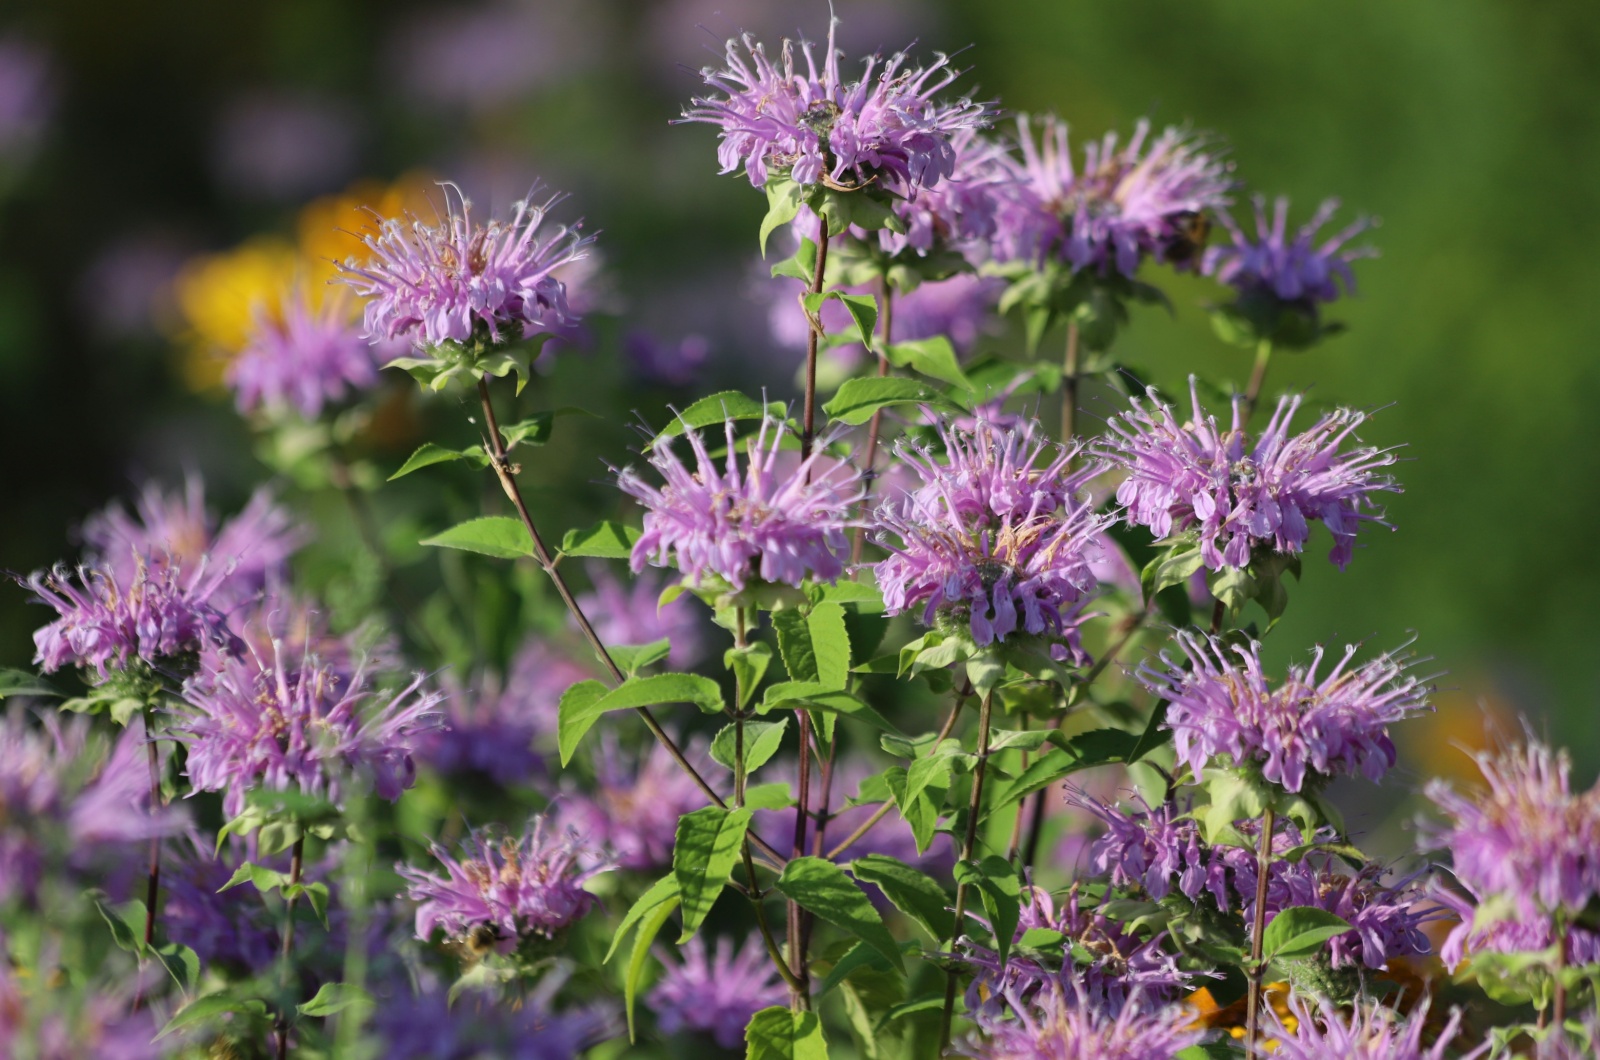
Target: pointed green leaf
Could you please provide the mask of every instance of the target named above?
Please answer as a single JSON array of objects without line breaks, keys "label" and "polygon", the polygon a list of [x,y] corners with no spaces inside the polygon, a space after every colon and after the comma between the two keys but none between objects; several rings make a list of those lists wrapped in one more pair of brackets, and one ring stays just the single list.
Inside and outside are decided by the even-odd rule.
[{"label": "pointed green leaf", "polygon": [[267,1012],[266,1002],[258,998],[242,998],[226,993],[217,993],[198,999],[183,1007],[168,1021],[154,1040],[158,1040],[183,1029],[229,1013],[240,1013],[259,1017]]},{"label": "pointed green leaf", "polygon": [[652,449],[692,428],[697,430],[714,426],[720,427],[728,420],[741,421],[760,420],[770,415],[781,418],[786,414],[786,407],[782,403],[758,401],[736,391],[728,390],[699,399],[677,414],[669,424],[655,436],[646,448]]},{"label": "pointed green leaf", "polygon": [[562,694],[558,706],[558,746],[563,768],[569,763],[583,737],[604,712],[594,708],[608,693],[607,685],[597,680],[587,679],[571,686]]},{"label": "pointed green leaf", "polygon": [[10,669],[0,669],[0,699],[18,695],[62,697],[62,693],[41,677],[26,671]]},{"label": "pointed green leaf", "polygon": [[619,667],[631,677],[636,676],[641,669],[667,657],[671,647],[669,639],[663,638],[649,644],[633,646],[608,646],[606,652]]},{"label": "pointed green leaf", "polygon": [[[746,772],[753,772],[768,761],[779,749],[787,724],[787,717],[774,722],[746,721],[744,737]],[[711,751],[713,759],[730,770],[734,769],[734,755],[737,735],[735,725],[731,724],[722,729],[713,740]]]},{"label": "pointed green leaf", "polygon": [[887,349],[887,359],[896,366],[909,368],[925,376],[972,391],[977,389],[961,369],[953,347],[948,339],[941,335],[928,338],[891,344]]},{"label": "pointed green leaf", "polygon": [[828,1060],[828,1051],[821,1023],[815,1012],[793,1012],[788,1007],[774,1006],[757,1012],[746,1026],[745,1039],[747,1047],[746,1060]]},{"label": "pointed green leaf", "polygon": [[644,917],[664,904],[670,902],[676,905],[679,897],[677,878],[673,875],[668,875],[655,882],[630,908],[617,928],[602,963],[609,963],[628,934]]},{"label": "pointed green leaf", "polygon": [[924,383],[905,377],[874,377],[848,379],[824,408],[830,417],[851,425],[859,425],[867,422],[878,409],[902,404],[923,404],[946,409],[953,407],[952,402],[943,394]]},{"label": "pointed green leaf", "polygon": [[488,455],[479,448],[474,447],[460,450],[447,448],[428,442],[420,446],[388,480],[393,481],[422,468],[440,463],[465,460],[475,463],[480,469],[489,466],[490,461]]},{"label": "pointed green leaf", "polygon": [[737,705],[740,710],[747,706],[768,670],[772,657],[772,650],[765,642],[758,642],[742,648],[729,648],[724,655],[724,666],[735,673],[742,697]]},{"label": "pointed green leaf", "polygon": [[296,1007],[301,1015],[311,1017],[324,1017],[332,1015],[356,1005],[373,1005],[373,999],[364,989],[354,984],[328,982],[323,984],[312,998]]},{"label": "pointed green leaf", "polygon": [[698,675],[669,673],[630,679],[608,692],[602,683],[591,680],[578,683],[567,690],[558,706],[558,744],[563,766],[567,764],[581,739],[602,714],[616,710],[675,703],[691,703],[708,713],[718,713],[724,708],[720,687],[711,679]]},{"label": "pointed green leaf", "polygon": [[762,255],[765,256],[767,242],[771,233],[793,221],[804,200],[804,190],[785,174],[772,176],[768,181],[765,188],[768,202],[768,210],[762,221],[759,232],[759,243]]},{"label": "pointed green leaf", "polygon": [[952,898],[937,881],[925,873],[894,858],[880,854],[870,854],[852,861],[850,871],[859,880],[876,885],[896,908],[913,919],[937,941],[943,942],[952,935]]},{"label": "pointed green leaf", "polygon": [[905,971],[900,949],[876,910],[859,885],[834,864],[818,857],[801,857],[788,861],[776,884],[777,888],[802,907],[868,944],[889,960],[896,969]]},{"label": "pointed green leaf", "polygon": [[630,1041],[635,1041],[634,1004],[639,984],[654,941],[662,927],[678,905],[678,897],[674,895],[651,910],[640,922],[631,953],[625,980],[625,1005]]},{"label": "pointed green leaf", "polygon": [[629,558],[633,547],[643,533],[638,529],[608,520],[587,528],[576,528],[568,531],[563,539],[560,551],[562,555],[591,558],[622,559]]},{"label": "pointed green leaf", "polygon": [[532,542],[525,527],[518,519],[502,516],[491,516],[468,520],[420,542],[424,546],[445,547],[474,552],[502,559],[513,559],[534,555]]},{"label": "pointed green leaf", "polygon": [[695,934],[723,889],[734,866],[739,861],[741,847],[752,816],[749,809],[724,809],[713,806],[687,813],[679,819],[673,851],[673,871],[678,883],[682,904],[683,928],[680,943],[686,941]]},{"label": "pointed green leaf", "polygon": [[875,967],[884,971],[891,971],[885,959],[874,949],[864,942],[858,942],[836,962],[817,992],[817,996],[825,995],[855,972],[865,968]]},{"label": "pointed green leaf", "polygon": [[1326,941],[1351,930],[1351,924],[1336,915],[1318,907],[1296,906],[1280,910],[1267,925],[1262,938],[1263,960],[1284,959],[1298,959],[1312,956]]}]

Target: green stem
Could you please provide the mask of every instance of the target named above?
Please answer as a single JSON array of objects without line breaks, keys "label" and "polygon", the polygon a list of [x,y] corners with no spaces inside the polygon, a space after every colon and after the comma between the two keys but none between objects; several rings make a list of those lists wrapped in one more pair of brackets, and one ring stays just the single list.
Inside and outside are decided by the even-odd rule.
[{"label": "green stem", "polygon": [[1243,406],[1242,423],[1247,424],[1255,411],[1272,355],[1273,347],[1269,340],[1263,340],[1258,344],[1252,373],[1243,396]]},{"label": "green stem", "polygon": [[[880,437],[882,409],[874,410],[869,427],[863,475],[863,495],[860,507],[861,512],[868,512],[877,473],[874,465]],[[891,342],[893,314],[893,291],[886,278],[880,278],[879,289],[882,302],[882,312],[879,319],[880,349],[878,353],[878,377],[889,375],[890,365],[886,352]],[[857,528],[852,545],[851,564],[860,564],[868,528],[864,525]]]},{"label": "green stem", "polygon": [[1262,962],[1269,874],[1272,861],[1272,835],[1275,823],[1274,809],[1269,805],[1263,812],[1257,854],[1257,883],[1251,933],[1251,968],[1247,993],[1247,1009],[1245,1051],[1247,1057],[1256,1057],[1262,1002],[1262,988],[1264,973]]},{"label": "green stem", "polygon": [[[970,862],[974,854],[986,772],[987,758],[989,753],[992,692],[985,692],[980,700],[979,739],[967,825],[961,856],[962,862]],[[945,998],[941,1019],[940,1056],[946,1051],[950,1043],[955,1000],[960,974],[952,967],[948,972]],[[969,886],[963,881],[957,884],[952,933],[949,951],[953,958],[957,940],[962,936]]]},{"label": "green stem", "polygon": [[[295,912],[298,896],[296,891],[291,890],[287,898],[281,951],[280,955],[282,998],[277,1030],[277,1060],[283,1060],[287,1057],[289,1036],[291,1022],[288,1007],[294,980],[292,953],[295,934]],[[289,888],[295,888],[301,881],[303,864],[304,834],[302,830],[292,846]]]},{"label": "green stem", "polygon": [[[802,460],[810,455],[815,435],[816,369],[819,341],[822,336],[820,306],[815,319],[807,312],[808,333],[801,449]],[[807,294],[818,294],[823,291],[829,240],[828,221],[825,215],[817,214],[819,226],[815,266],[812,281]]]},{"label": "green stem", "polygon": [[1075,418],[1079,387],[1079,361],[1080,331],[1076,320],[1068,322],[1066,345],[1063,362],[1060,442],[1065,445],[1070,443],[1075,433]]}]

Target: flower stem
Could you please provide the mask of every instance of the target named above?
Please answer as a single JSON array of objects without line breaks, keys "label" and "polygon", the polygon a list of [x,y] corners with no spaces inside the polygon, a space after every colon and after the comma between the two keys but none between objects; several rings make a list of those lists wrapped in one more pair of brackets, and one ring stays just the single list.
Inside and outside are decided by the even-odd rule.
[{"label": "flower stem", "polygon": [[[890,366],[886,351],[891,342],[893,315],[893,291],[886,278],[880,278],[879,288],[882,307],[879,323],[880,348],[878,352],[878,377],[884,377],[889,374]],[[869,427],[863,476],[863,496],[861,502],[861,510],[864,514],[869,509],[877,472],[874,465],[880,438],[882,407],[874,411]],[[860,563],[866,538],[867,527],[863,525],[857,528],[853,540],[851,561],[853,565]]]},{"label": "flower stem", "polygon": [[1263,340],[1258,344],[1252,373],[1243,396],[1243,409],[1242,422],[1247,424],[1255,411],[1271,358],[1273,347],[1270,340]]},{"label": "flower stem", "polygon": [[[961,856],[962,862],[970,862],[974,855],[989,750],[992,692],[985,692],[980,701],[979,738],[967,824]],[[960,974],[953,968],[948,971],[945,999],[941,1018],[940,1051],[941,1056],[950,1044],[955,998]],[[962,935],[969,887],[964,881],[957,884],[950,952],[953,958],[957,941]]]},{"label": "flower stem", "polygon": [[[281,982],[283,999],[277,1029],[277,1060],[283,1060],[287,1057],[290,1023],[287,1006],[293,983],[292,953],[295,933],[295,910],[299,893],[291,890],[286,900],[285,918],[280,956],[281,966]],[[303,831],[296,838],[292,847],[289,882],[290,889],[296,887],[302,879],[304,836]]]},{"label": "flower stem", "polygon": [[[1018,855],[1022,834],[1023,824],[1027,809],[1027,800],[1018,803],[1007,851],[1007,860],[1015,862]],[[1025,710],[1021,716],[1021,731],[1029,731],[1031,720],[1029,715]],[[1021,768],[1026,771],[1030,756],[1024,749],[1021,753]],[[1039,813],[1043,812],[1042,802],[1039,807]]]},{"label": "flower stem", "polygon": [[[823,334],[821,323],[821,306],[814,317],[807,311],[808,329],[801,450],[802,460],[810,455],[815,435],[816,367],[819,341]],[[815,266],[811,285],[807,293],[811,295],[820,294],[824,288],[824,280],[829,240],[828,221],[825,215],[818,214],[819,226]]]},{"label": "flower stem", "polygon": [[1079,386],[1079,361],[1080,331],[1076,321],[1069,321],[1063,365],[1060,442],[1064,445],[1070,443],[1075,433],[1075,420]]},{"label": "flower stem", "polygon": [[[808,710],[801,708],[796,710],[799,724],[799,758],[797,792],[797,802],[790,857],[797,858],[804,856],[810,796],[811,725]],[[799,989],[797,1000],[799,1008],[809,1008],[809,971],[806,953],[806,935],[803,910],[792,898],[787,903],[787,942]]]},{"label": "flower stem", "polygon": [[[146,894],[146,913],[143,940],[147,947],[153,945],[157,915],[161,868],[161,840],[157,835],[150,838]],[[157,815],[162,804],[160,778],[160,762],[154,734],[154,711],[148,704],[144,708],[144,719],[150,782],[150,801],[149,812],[152,817]]]},{"label": "flower stem", "polygon": [[[506,456],[486,379],[479,379],[478,389],[487,427],[486,445],[492,460],[492,466],[503,489],[515,508],[534,546],[536,558],[551,580],[593,651],[606,668],[613,682],[620,685],[627,679],[608,652],[559,571],[531,517],[516,481],[514,467]],[[715,806],[725,809],[727,804],[687,759],[682,750],[660,724],[648,708],[638,706],[635,711],[645,722],[654,737]],[[752,835],[752,842],[780,868],[785,859],[777,850],[758,836]]]},{"label": "flower stem", "polygon": [[1563,974],[1566,964],[1567,933],[1563,916],[1557,915],[1553,921],[1554,935],[1557,951],[1553,977],[1553,990],[1551,1016],[1551,1022],[1557,1037],[1562,1041],[1566,1040],[1565,1024],[1567,1004],[1567,993],[1563,980]]},{"label": "flower stem", "polygon": [[1275,823],[1274,809],[1269,806],[1263,810],[1257,854],[1257,882],[1251,934],[1251,968],[1246,998],[1247,1017],[1246,1022],[1245,1052],[1248,1057],[1256,1057],[1261,1013],[1264,970],[1262,964],[1269,872],[1272,861],[1272,835]]}]

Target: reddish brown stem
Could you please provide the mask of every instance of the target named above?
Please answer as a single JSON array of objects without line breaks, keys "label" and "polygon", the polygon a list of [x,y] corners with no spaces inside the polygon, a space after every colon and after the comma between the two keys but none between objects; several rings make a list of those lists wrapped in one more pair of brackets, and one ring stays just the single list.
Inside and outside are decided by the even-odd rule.
[{"label": "reddish brown stem", "polygon": [[[882,416],[882,408],[874,412],[869,427],[863,476],[863,495],[860,508],[864,513],[869,509],[877,472],[875,465],[876,453],[879,445]],[[882,313],[880,317],[880,337],[881,347],[878,353],[878,377],[889,375],[890,365],[886,352],[892,340],[893,306],[892,289],[886,279],[880,281],[880,295],[882,302]],[[865,525],[856,529],[852,546],[852,564],[859,564],[863,553],[867,531]]]},{"label": "reddish brown stem", "polygon": [[1251,944],[1252,966],[1247,993],[1245,1052],[1247,1057],[1256,1057],[1262,1002],[1262,986],[1264,975],[1262,964],[1269,872],[1272,858],[1272,837],[1275,821],[1274,810],[1270,806],[1263,810],[1257,856],[1257,870],[1258,876],[1252,921]]},{"label": "reddish brown stem", "polygon": [[[980,701],[979,738],[967,824],[961,855],[963,863],[973,860],[985,781],[987,760],[989,753],[992,693],[985,692]],[[950,1043],[955,998],[960,974],[952,968],[947,974],[947,984],[941,1022],[940,1055],[944,1054]],[[952,933],[950,945],[953,955],[956,943],[962,934],[969,888],[964,881],[957,884]]]},{"label": "reddish brown stem", "polygon": [[[285,923],[280,954],[284,1009],[280,1011],[277,1030],[277,1060],[283,1060],[287,1057],[290,1023],[287,1006],[294,979],[292,954],[295,932],[295,911],[298,895],[298,891],[291,891],[286,899]],[[304,838],[303,833],[295,841],[292,848],[289,884],[290,889],[298,886],[302,879]]]},{"label": "reddish brown stem", "polygon": [[1069,321],[1063,366],[1061,417],[1061,443],[1065,445],[1071,442],[1075,432],[1075,419],[1079,388],[1079,357],[1080,335],[1077,321]]},{"label": "reddish brown stem", "polygon": [[[808,325],[807,354],[805,370],[805,384],[801,447],[802,459],[810,455],[815,435],[816,369],[819,341],[822,336],[821,319],[821,307],[818,305],[815,317],[807,309]],[[818,214],[819,226],[815,266],[811,285],[807,293],[813,295],[823,292],[829,240],[828,221],[825,215]]]}]

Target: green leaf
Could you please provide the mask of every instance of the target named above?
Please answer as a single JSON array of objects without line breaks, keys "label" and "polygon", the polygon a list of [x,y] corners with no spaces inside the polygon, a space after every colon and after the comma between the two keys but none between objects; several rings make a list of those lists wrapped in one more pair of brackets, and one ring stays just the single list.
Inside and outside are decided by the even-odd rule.
[{"label": "green leaf", "polygon": [[[708,713],[719,713],[723,708],[722,692],[715,681],[700,675],[669,673],[639,678],[631,678],[611,691],[604,691],[605,686],[594,680],[579,682],[564,693],[558,708],[558,744],[564,766],[569,762],[583,736],[602,714],[616,710],[676,703],[691,703]],[[594,695],[597,688],[602,691],[603,695]]]},{"label": "green leaf", "polygon": [[1170,586],[1186,584],[1189,578],[1203,566],[1203,556],[1197,543],[1189,538],[1183,538],[1150,561],[1143,570],[1141,577],[1147,598]]},{"label": "green leaf", "polygon": [[478,553],[501,559],[514,559],[533,555],[534,551],[531,539],[525,527],[518,519],[502,516],[488,516],[466,521],[420,542],[424,546],[445,547]]},{"label": "green leaf", "polygon": [[646,448],[652,449],[690,429],[698,429],[722,425],[727,421],[761,420],[775,413],[781,418],[787,409],[782,403],[757,401],[737,391],[728,390],[699,399],[677,414],[673,420],[655,436]]},{"label": "green leaf", "polygon": [[773,612],[772,619],[782,657],[792,682],[813,683],[825,692],[844,689],[849,679],[850,646],[842,604],[825,602],[815,605],[807,612],[790,609]]},{"label": "green leaf", "polygon": [[642,895],[632,905],[617,928],[602,963],[609,963],[628,934],[645,916],[665,903],[671,902],[675,906],[679,899],[678,883],[675,875],[668,875],[657,881]]},{"label": "green leaf", "polygon": [[0,699],[18,695],[62,697],[62,693],[41,677],[26,671],[10,669],[0,669]]},{"label": "green leaf", "polygon": [[568,531],[563,539],[560,550],[562,555],[591,558],[625,559],[630,557],[633,546],[642,535],[641,530],[608,520],[587,528],[576,528]]},{"label": "green leaf", "polygon": [[740,692],[740,700],[736,706],[742,710],[748,705],[770,666],[773,651],[765,642],[758,642],[742,648],[731,648],[724,652],[724,666],[735,673]]},{"label": "green leaf", "polygon": [[[749,772],[753,772],[768,761],[779,750],[788,719],[784,718],[774,722],[750,721],[744,722],[745,769]],[[735,768],[736,725],[730,724],[722,729],[713,740],[711,753],[714,760],[731,770]]]},{"label": "green leaf", "polygon": [[631,1043],[635,1039],[634,1004],[639,984],[654,941],[661,929],[678,905],[679,899],[676,894],[653,909],[640,922],[631,952],[624,983],[625,991],[625,1007]]},{"label": "green leaf", "polygon": [[859,425],[867,422],[880,409],[901,404],[923,404],[948,409],[954,404],[946,397],[926,384],[907,378],[874,376],[847,380],[823,409],[830,417],[850,425]]},{"label": "green leaf", "polygon": [[191,991],[200,980],[201,968],[198,956],[191,948],[175,942],[168,942],[152,951],[184,993]]},{"label": "green leaf", "polygon": [[228,1013],[240,1013],[256,1016],[266,1015],[267,1004],[259,998],[240,998],[227,993],[217,993],[200,998],[183,1007],[165,1024],[154,1040],[158,1040],[170,1034]]},{"label": "green leaf", "polygon": [[1263,960],[1304,958],[1312,955],[1328,940],[1352,929],[1349,923],[1331,912],[1316,907],[1295,906],[1283,909],[1268,923],[1262,938]]},{"label": "green leaf", "polygon": [[1015,781],[996,797],[990,809],[990,814],[1047,786],[1064,777],[1085,769],[1109,763],[1126,761],[1129,754],[1139,741],[1136,735],[1122,730],[1106,728],[1083,733],[1067,741],[1062,754],[1046,754],[1035,760]]},{"label": "green leaf", "polygon": [[569,763],[582,738],[604,712],[594,708],[604,698],[609,690],[605,684],[595,679],[587,679],[570,686],[561,696],[558,706],[558,744],[563,768]]},{"label": "green leaf", "polygon": [[847,294],[838,289],[806,294],[802,300],[807,313],[817,317],[824,302],[831,300],[839,301],[844,306],[856,326],[860,342],[869,348],[873,346],[878,310],[875,297],[871,295]]},{"label": "green leaf", "polygon": [[905,971],[900,949],[870,901],[860,887],[836,865],[817,857],[802,857],[789,860],[775,885],[778,889],[802,907],[868,944],[889,960],[894,968]]},{"label": "green leaf", "polygon": [[751,786],[745,792],[745,807],[754,810],[767,810],[784,809],[796,805],[796,801],[791,792],[789,784],[780,782]]},{"label": "green leaf", "polygon": [[746,1060],[828,1060],[828,1051],[821,1022],[815,1012],[793,1012],[788,1007],[774,1006],[757,1012],[746,1027],[745,1038],[747,1047]]},{"label": "green leaf", "polygon": [[927,874],[894,858],[880,854],[869,854],[853,861],[850,866],[851,873],[859,880],[876,885],[896,908],[913,919],[937,941],[943,942],[952,935],[951,898],[940,884]]},{"label": "green leaf", "polygon": [[955,868],[955,877],[958,883],[965,883],[977,891],[987,913],[995,942],[1002,962],[1007,959],[1020,917],[1020,895],[1021,883],[1017,868],[1007,859],[994,854],[977,863],[960,861]]},{"label": "green leaf", "polygon": [[770,273],[773,278],[787,277],[805,282],[808,286],[814,279],[817,251],[816,243],[808,238],[802,238],[799,247],[794,255],[771,267]]},{"label": "green leaf", "polygon": [[825,995],[855,972],[865,968],[877,967],[888,971],[888,967],[881,954],[864,942],[858,942],[836,962],[817,992],[817,996]]},{"label": "green leaf", "polygon": [[1162,700],[1157,703],[1148,720],[1145,728],[1134,747],[1129,751],[1125,759],[1128,764],[1137,762],[1154,750],[1171,740],[1172,732],[1165,724],[1168,707],[1167,700]]},{"label": "green leaf", "polygon": [[785,174],[770,177],[765,187],[768,203],[768,210],[761,223],[759,234],[759,243],[762,255],[765,256],[767,242],[771,233],[793,221],[804,201],[804,190]]},{"label": "green leaf", "polygon": [[680,944],[694,935],[722,891],[733,868],[740,858],[740,850],[752,815],[749,809],[724,809],[713,806],[687,813],[679,819],[673,851],[673,869],[682,902],[683,928]]},{"label": "green leaf", "polygon": [[565,406],[555,410],[537,413],[529,418],[514,424],[501,426],[500,431],[506,448],[510,449],[522,444],[541,446],[547,443],[553,431],[554,421],[559,418],[576,414],[594,416],[586,410],[575,406]]},{"label": "green leaf", "polygon": [[260,893],[269,893],[287,885],[290,879],[290,874],[248,862],[241,865],[218,891],[225,891],[242,883],[251,882]]},{"label": "green leaf", "polygon": [[912,831],[918,853],[925,853],[928,848],[937,829],[939,809],[943,802],[946,791],[945,787],[932,785],[915,799],[907,796],[907,771],[898,767],[892,767],[883,774],[897,808]]},{"label": "green leaf", "polygon": [[877,711],[856,695],[840,690],[828,691],[815,682],[796,681],[776,683],[767,687],[759,712],[764,714],[780,707],[797,708],[804,706],[829,713],[851,717],[869,724],[887,733],[896,734],[900,731]]},{"label": "green leaf", "polygon": [[296,1007],[300,1014],[309,1017],[324,1017],[332,1015],[356,1005],[373,1005],[373,1000],[367,992],[358,985],[328,982],[323,984],[312,998]]},{"label": "green leaf", "polygon": [[649,644],[634,646],[608,646],[606,651],[621,670],[632,678],[642,669],[667,657],[671,647],[669,639],[663,638]]},{"label": "green leaf", "polygon": [[119,948],[136,953],[142,953],[144,948],[142,938],[143,926],[146,915],[144,902],[132,900],[115,908],[109,907],[100,900],[104,892],[94,892],[99,895],[94,901],[96,908],[111,930],[115,942]]},{"label": "green leaf", "polygon": [[393,481],[428,466],[451,461],[465,460],[476,463],[479,468],[489,467],[490,458],[481,448],[473,447],[461,450],[446,448],[429,441],[420,446],[387,481]]},{"label": "green leaf", "polygon": [[961,369],[954,349],[949,340],[941,335],[928,338],[891,344],[886,351],[887,359],[897,367],[906,367],[928,377],[972,391],[977,389]]}]

